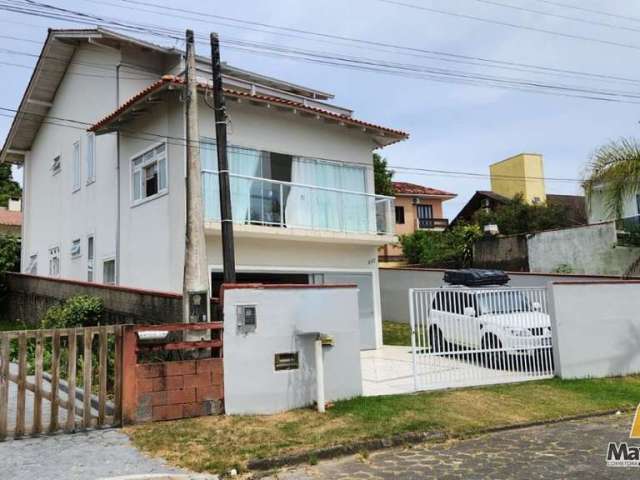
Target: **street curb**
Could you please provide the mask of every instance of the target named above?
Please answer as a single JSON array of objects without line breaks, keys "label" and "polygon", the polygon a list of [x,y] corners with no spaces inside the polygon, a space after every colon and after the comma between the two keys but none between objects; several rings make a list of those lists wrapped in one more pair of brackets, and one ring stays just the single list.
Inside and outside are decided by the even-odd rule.
[{"label": "street curb", "polygon": [[552,419],[527,422],[492,427],[455,434],[449,434],[443,431],[417,432],[409,432],[381,439],[359,441],[323,448],[310,450],[299,453],[261,459],[252,459],[247,462],[247,469],[252,470],[268,470],[307,463],[311,461],[324,460],[366,452],[371,452],[393,447],[411,445],[430,442],[439,443],[454,439],[462,439],[485,434],[502,432],[547,425],[590,418],[595,418],[634,411],[635,407],[626,409],[615,409],[571,416],[560,417]]}]

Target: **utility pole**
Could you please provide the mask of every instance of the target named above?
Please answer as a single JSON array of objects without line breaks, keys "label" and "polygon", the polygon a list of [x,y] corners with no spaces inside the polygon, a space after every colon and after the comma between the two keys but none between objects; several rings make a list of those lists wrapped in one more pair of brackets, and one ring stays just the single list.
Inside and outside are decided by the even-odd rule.
[{"label": "utility pole", "polygon": [[199,147],[200,141],[198,121],[198,102],[197,79],[194,40],[194,35],[192,30],[186,30],[186,37],[186,180],[185,184],[186,192],[186,231],[183,288],[183,321],[189,323],[210,321],[209,276],[207,264],[202,192],[201,165]]},{"label": "utility pole", "polygon": [[223,275],[224,283],[236,283],[234,243],[228,162],[227,155],[227,117],[222,82],[219,40],[216,33],[210,34],[214,109],[218,166],[221,218],[223,265]]}]

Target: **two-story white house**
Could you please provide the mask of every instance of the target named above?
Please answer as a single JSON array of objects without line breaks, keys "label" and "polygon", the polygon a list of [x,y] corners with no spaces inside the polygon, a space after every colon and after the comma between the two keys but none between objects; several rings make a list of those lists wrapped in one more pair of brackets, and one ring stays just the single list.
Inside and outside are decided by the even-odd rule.
[{"label": "two-story white house", "polygon": [[[24,165],[24,215],[22,237],[22,270],[33,274],[177,292],[182,291],[185,232],[185,156],[184,53],[99,28],[87,30],[54,30],[50,31],[3,148],[0,160]],[[393,199],[374,195],[372,151],[408,137],[405,133],[355,119],[349,109],[330,104],[331,94],[224,65],[223,78],[229,119],[228,138],[236,259],[239,281],[274,283],[356,283],[360,289],[361,348],[374,348],[382,343],[377,256],[377,247],[394,242]],[[213,296],[220,284],[222,267],[215,134],[210,85],[210,66],[207,58],[199,58],[199,121],[207,248]]]}]

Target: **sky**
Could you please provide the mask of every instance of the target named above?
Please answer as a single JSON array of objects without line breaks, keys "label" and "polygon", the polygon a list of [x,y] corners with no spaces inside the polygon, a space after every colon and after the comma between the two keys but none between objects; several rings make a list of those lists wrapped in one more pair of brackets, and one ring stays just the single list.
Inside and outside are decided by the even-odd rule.
[{"label": "sky", "polygon": [[[240,51],[222,44],[222,58],[232,65],[336,94],[334,103],[354,109],[354,117],[410,133],[410,139],[383,149],[380,153],[394,166],[488,174],[488,165],[521,152],[543,153],[547,193],[580,194],[579,182],[551,180],[555,178],[580,179],[591,154],[599,145],[620,137],[640,136],[640,110],[635,103],[607,102],[502,89],[483,85],[472,85],[336,67]],[[640,80],[640,4],[627,0],[400,0],[396,3],[379,0],[245,0],[189,1],[143,0],[150,3],[311,31],[476,57],[629,78]],[[183,30],[189,27],[204,35],[216,30],[222,39],[245,40],[396,62],[558,84],[578,85],[588,89],[610,89],[636,93],[640,84],[599,78],[591,79],[486,68],[385,51],[359,44],[277,35],[240,28],[228,22],[195,17],[200,21],[133,10],[151,8],[140,4],[125,6],[121,0],[41,0],[59,7]],[[39,54],[39,44],[0,37],[0,63],[3,81],[0,90],[0,107],[17,108],[32,71],[5,63],[35,65],[35,58],[10,54],[2,48]],[[452,219],[476,190],[490,189],[488,177],[465,177],[428,172],[408,174],[397,170],[394,179],[413,182],[456,193],[458,197],[445,203],[445,216]],[[71,28],[77,24],[0,11],[0,35],[43,42],[48,27]],[[0,138],[4,140],[12,119],[0,116]],[[448,11],[463,17],[410,8],[407,4]],[[172,45],[172,40],[147,37],[157,43]],[[606,15],[559,5],[564,5],[610,13]],[[199,53],[209,55],[206,46],[198,44]],[[558,16],[523,11],[519,7]],[[473,19],[469,16],[483,18],[499,24]],[[580,18],[582,22],[556,16]]]}]

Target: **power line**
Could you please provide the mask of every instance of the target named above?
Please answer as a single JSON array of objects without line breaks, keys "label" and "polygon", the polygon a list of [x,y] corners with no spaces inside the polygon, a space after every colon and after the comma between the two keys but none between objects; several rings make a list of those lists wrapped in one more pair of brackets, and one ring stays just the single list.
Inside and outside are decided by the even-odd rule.
[{"label": "power line", "polygon": [[597,14],[609,17],[621,19],[634,22],[640,22],[640,18],[624,15],[615,14],[613,13],[595,9],[587,8],[577,5],[570,4],[549,0],[536,0],[536,1],[547,4],[560,7]]},{"label": "power line", "polygon": [[640,50],[640,45],[636,45],[573,34],[551,30],[519,24],[461,13],[452,12],[395,0],[373,0],[378,2],[424,11],[471,20],[504,26],[510,28],[527,30],[539,33],[543,33],[555,36],[586,41],[637,50]]}]

